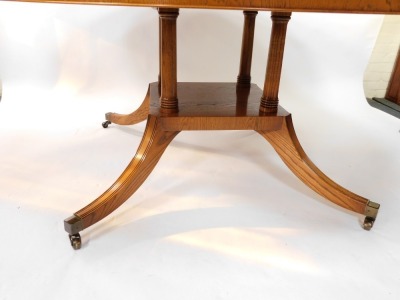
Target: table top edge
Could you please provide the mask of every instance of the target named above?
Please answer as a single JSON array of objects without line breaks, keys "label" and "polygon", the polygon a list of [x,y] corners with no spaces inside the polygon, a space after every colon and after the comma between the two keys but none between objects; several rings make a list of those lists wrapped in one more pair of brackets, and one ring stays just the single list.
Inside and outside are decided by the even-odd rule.
[{"label": "table top edge", "polygon": [[65,0],[0,0],[1,1],[40,3],[66,4],[85,5],[123,6],[148,7],[154,8],[161,7],[199,9],[215,9],[238,10],[273,11],[292,12],[349,13],[368,14],[400,14],[400,1],[360,0],[325,1],[323,0],[288,0],[284,1],[268,0],[244,0],[240,1],[230,0],[160,0]]}]

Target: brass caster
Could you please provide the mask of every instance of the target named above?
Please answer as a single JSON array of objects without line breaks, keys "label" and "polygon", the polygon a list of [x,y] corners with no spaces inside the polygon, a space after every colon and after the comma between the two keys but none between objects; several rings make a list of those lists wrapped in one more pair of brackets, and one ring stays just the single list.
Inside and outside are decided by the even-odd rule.
[{"label": "brass caster", "polygon": [[70,242],[73,249],[76,250],[80,249],[81,247],[81,237],[79,233],[76,234],[70,235],[69,236]]},{"label": "brass caster", "polygon": [[102,123],[103,128],[108,128],[108,126],[113,122],[109,121],[106,121]]},{"label": "brass caster", "polygon": [[380,204],[370,201],[369,201],[366,206],[365,211],[365,217],[363,225],[363,229],[367,230],[368,232],[372,228],[376,219],[380,206]]},{"label": "brass caster", "polygon": [[371,230],[371,229],[373,226],[375,219],[371,217],[366,216],[368,217],[365,217],[363,225],[363,229],[367,230],[367,231]]}]

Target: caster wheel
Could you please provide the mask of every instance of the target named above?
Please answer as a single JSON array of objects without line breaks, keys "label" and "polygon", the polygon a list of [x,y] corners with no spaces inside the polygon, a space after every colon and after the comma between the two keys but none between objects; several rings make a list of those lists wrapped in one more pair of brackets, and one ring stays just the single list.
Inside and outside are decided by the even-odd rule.
[{"label": "caster wheel", "polygon": [[76,250],[80,249],[81,247],[81,238],[79,233],[76,234],[70,235],[69,236],[70,242],[73,249]]},{"label": "caster wheel", "polygon": [[106,121],[102,123],[103,128],[108,128],[108,126],[112,123],[110,121]]},{"label": "caster wheel", "polygon": [[375,219],[371,217],[367,217],[364,219],[363,228],[364,229],[368,231],[372,229]]}]

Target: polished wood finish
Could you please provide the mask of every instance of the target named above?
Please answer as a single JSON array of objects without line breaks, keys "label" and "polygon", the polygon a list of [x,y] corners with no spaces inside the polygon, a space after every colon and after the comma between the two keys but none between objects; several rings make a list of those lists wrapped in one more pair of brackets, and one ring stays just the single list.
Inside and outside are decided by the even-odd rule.
[{"label": "polished wood finish", "polygon": [[125,170],[112,186],[98,198],[91,203],[75,213],[72,217],[68,218],[64,223],[66,231],[70,234],[75,234],[99,221],[111,213],[127,200],[142,184],[151,172],[161,157],[166,148],[173,139],[179,132],[177,131],[164,131],[160,125],[159,118],[150,115],[148,119],[146,128],[140,145],[135,156]]},{"label": "polished wood finish", "polygon": [[160,93],[157,81],[149,85],[147,98],[150,102],[150,109],[146,129],[140,146],[135,156],[124,172],[108,190],[94,201],[77,212],[71,217],[65,220],[65,229],[71,235],[76,234],[99,221],[111,213],[127,200],[141,185],[154,168],[168,145],[179,132],[185,130],[255,130],[271,144],[291,171],[308,186],[331,202],[351,211],[365,215],[373,222],[366,225],[371,228],[376,216],[379,205],[349,191],[334,182],[315,166],[305,153],[297,139],[290,114],[279,106],[276,114],[266,114],[259,111],[259,99],[262,94],[262,90],[253,84],[249,87],[239,87],[234,83],[178,83],[177,90],[180,96],[179,109],[176,113],[165,114],[159,104]]},{"label": "polished wood finish", "polygon": [[[59,0],[22,0],[26,2],[40,2],[78,4],[97,4],[153,7],[159,10],[159,27],[160,69],[158,82],[150,84],[146,97],[138,109],[131,114],[125,115],[114,113],[105,114],[107,120],[103,126],[107,127],[110,122],[122,125],[131,125],[147,119],[146,128],[140,145],[130,164],[110,188],[88,205],[79,210],[64,221],[65,229],[70,235],[71,244],[77,250],[81,244],[79,232],[101,220],[111,213],[121,205],[138,189],[155,167],[168,145],[181,130],[255,130],[271,144],[292,172],[312,189],[333,203],[351,211],[365,215],[364,228],[371,229],[379,209],[379,205],[349,191],[334,182],[315,166],[301,147],[294,131],[291,115],[279,106],[279,89],[287,26],[292,12],[380,13],[391,14],[400,14],[400,1],[366,0],[338,0],[334,1],[308,0],[257,0],[247,1],[225,0]],[[229,9],[236,9],[244,11],[244,21],[241,56],[237,83],[177,83],[177,19],[180,8]],[[251,83],[251,67],[256,11],[272,11],[272,29],[265,80],[263,90]],[[399,82],[396,70],[392,82]]]},{"label": "polished wood finish", "polygon": [[281,12],[274,12],[270,15],[273,23],[272,26],[266,73],[263,94],[260,103],[260,111],[268,113],[273,113],[277,111],[279,101],[278,97],[282,66],[284,51],[286,36],[287,26],[291,16],[291,13]]},{"label": "polished wood finish", "polygon": [[386,93],[385,98],[386,99],[390,101],[400,105],[400,50],[399,48],[398,52],[391,76]]},{"label": "polished wood finish", "polygon": [[120,125],[133,125],[146,120],[148,116],[150,104],[150,96],[149,89],[144,100],[137,110],[129,114],[125,115],[126,114],[110,113],[106,113],[105,117],[107,121]]},{"label": "polished wood finish", "polygon": [[160,26],[160,45],[161,49],[160,64],[161,68],[160,73],[161,87],[160,104],[161,110],[165,113],[171,113],[178,110],[177,85],[177,34],[176,23],[179,13],[179,9],[159,8]]},{"label": "polished wood finish", "polygon": [[316,167],[303,150],[297,138],[292,121],[291,115],[287,115],[284,119],[281,129],[276,131],[258,131],[258,133],[266,139],[274,148],[284,162],[295,175],[309,187],[322,196],[334,203],[344,208],[361,214],[365,214],[366,206],[370,201],[349,191],[335,183]]},{"label": "polished wood finish", "polygon": [[250,86],[251,80],[251,71],[253,48],[254,41],[255,23],[256,17],[258,13],[257,11],[244,11],[244,22],[242,40],[242,44],[240,60],[239,74],[237,78],[237,86]]},{"label": "polished wood finish", "polygon": [[65,220],[65,229],[71,235],[75,234],[94,224],[110,214],[126,201],[142,184],[154,168],[168,145],[181,130],[261,130],[265,132],[280,130],[285,119],[289,114],[281,107],[276,115],[264,115],[259,112],[259,99],[263,91],[254,84],[249,87],[237,87],[235,83],[178,83],[178,92],[180,96],[179,110],[174,113],[165,114],[159,104],[160,93],[158,87],[158,82],[150,84],[146,99],[150,99],[150,109],[146,129],[140,146],[134,158],[122,174],[108,190],[91,203],[75,213],[72,217]]},{"label": "polished wood finish", "polygon": [[237,87],[235,83],[178,83],[179,105],[179,111],[165,115],[158,105],[158,100],[159,96],[156,82],[150,85],[151,104],[150,109],[150,115],[160,117],[161,129],[169,131],[198,130],[278,130],[282,125],[282,117],[289,114],[281,107],[275,115],[268,115],[260,114],[258,109],[259,105],[259,98],[263,91],[254,84],[249,87]]},{"label": "polished wood finish", "polygon": [[[272,31],[264,86],[263,90],[250,83],[250,78],[255,19],[257,11],[248,11],[251,5],[243,5],[245,18],[243,32],[241,58],[238,80],[236,83],[177,83],[176,23],[179,12],[177,8],[164,8],[168,2],[173,7],[173,1],[157,1],[160,20],[160,71],[159,82],[150,84],[146,97],[139,109],[130,115],[106,114],[107,120],[121,125],[134,124],[147,118],[147,126],[139,149],[129,165],[112,186],[97,199],[74,214],[64,222],[66,231],[70,234],[71,243],[76,250],[80,247],[80,231],[94,224],[114,211],[136,191],[154,168],[167,146],[180,131],[187,130],[255,130],[271,144],[292,172],[312,189],[333,203],[354,212],[366,215],[363,227],[370,230],[378,213],[379,205],[349,191],[332,181],[312,163],[303,150],[295,134],[290,114],[280,107],[278,96],[287,27],[291,14],[287,9],[272,12]],[[350,8],[344,5],[351,4],[355,7],[360,7],[362,1],[340,1],[344,10]],[[384,6],[381,2],[370,2],[370,4],[392,9],[397,7],[386,1]],[[236,1],[218,1],[219,5],[225,9],[229,5],[238,5]],[[274,8],[278,8],[280,3],[285,3],[288,7],[296,1],[275,1]],[[314,1],[303,1],[319,7]],[[185,3],[195,3],[196,1],[179,1]],[[214,6],[202,4],[206,9]],[[269,1],[262,1],[266,6]],[[140,2],[131,1],[136,5]],[[216,2],[206,1],[211,4]]]},{"label": "polished wood finish", "polygon": [[15,0],[13,1],[30,2],[78,4],[94,4],[131,6],[154,7],[183,8],[221,9],[257,10],[272,11],[299,12],[327,12],[350,13],[369,13],[396,14],[400,14],[400,1],[396,0],[303,0],[253,0],[249,1],[227,0]]}]

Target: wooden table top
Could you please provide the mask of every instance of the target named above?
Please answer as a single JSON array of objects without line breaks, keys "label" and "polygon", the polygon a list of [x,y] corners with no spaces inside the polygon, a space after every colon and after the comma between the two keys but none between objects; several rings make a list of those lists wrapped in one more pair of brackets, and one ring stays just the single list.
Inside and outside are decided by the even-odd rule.
[{"label": "wooden table top", "polygon": [[400,14],[400,0],[12,0],[15,1],[49,3],[80,4],[114,5],[152,7],[192,8],[211,9],[229,9],[252,10],[282,11],[303,12],[326,12],[349,13],[368,13],[391,14]]}]

